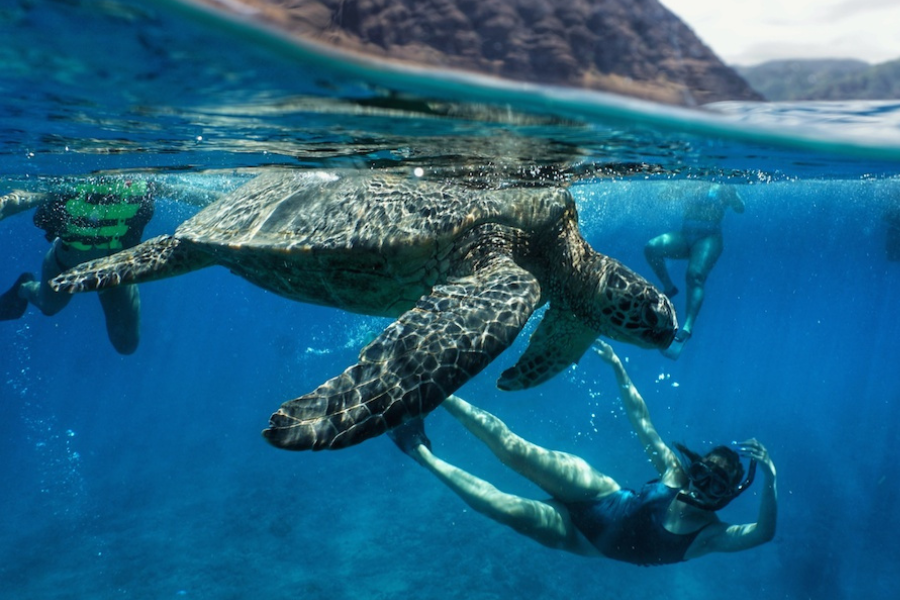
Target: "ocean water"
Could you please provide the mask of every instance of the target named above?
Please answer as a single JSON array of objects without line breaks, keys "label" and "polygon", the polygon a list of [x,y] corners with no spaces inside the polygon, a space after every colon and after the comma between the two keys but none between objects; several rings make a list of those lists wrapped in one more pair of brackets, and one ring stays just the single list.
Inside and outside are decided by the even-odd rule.
[{"label": "ocean water", "polygon": [[[386,321],[290,302],[217,268],[142,286],[142,340],[134,356],[118,356],[106,338],[99,304],[91,294],[77,297],[58,316],[44,317],[32,307],[21,320],[0,323],[0,595],[18,600],[133,598],[479,599],[660,598],[698,600],[891,598],[900,585],[896,461],[900,420],[900,319],[900,263],[887,260],[885,213],[900,201],[900,107],[896,104],[718,105],[705,112],[675,110],[606,96],[344,60],[176,10],[168,3],[61,1],[3,3],[0,13],[0,193],[103,172],[134,172],[209,189],[228,189],[245,180],[247,169],[271,166],[420,169],[427,175],[479,177],[491,183],[552,180],[572,187],[589,243],[652,279],[642,253],[646,240],[680,225],[682,197],[700,181],[738,184],[747,211],[724,219],[725,251],[707,281],[707,298],[681,359],[620,344],[616,346],[664,438],[699,447],[755,436],[767,446],[779,471],[779,524],[775,541],[750,551],[650,569],[546,549],[477,514],[383,436],[338,452],[292,453],[271,448],[259,435],[273,409],[345,369]],[[460,391],[460,395],[502,417],[514,431],[541,445],[578,454],[628,487],[638,487],[654,475],[621,409],[612,372],[592,355],[548,383],[524,392],[499,392],[493,382],[523,351],[533,321],[510,349]],[[541,499],[542,492],[506,469],[440,408],[426,422],[436,453],[513,493]],[[24,272],[38,270],[48,244],[26,213],[0,221],[0,289]],[[144,237],[169,232],[198,209],[163,197]],[[720,514],[736,523],[755,520],[759,482]],[[684,280],[684,263],[671,264],[677,284]]]}]

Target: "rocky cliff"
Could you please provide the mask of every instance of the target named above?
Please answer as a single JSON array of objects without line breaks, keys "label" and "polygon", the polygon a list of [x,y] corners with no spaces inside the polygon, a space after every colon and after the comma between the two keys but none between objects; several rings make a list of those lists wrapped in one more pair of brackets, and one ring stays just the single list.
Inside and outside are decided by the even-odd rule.
[{"label": "rocky cliff", "polygon": [[761,99],[736,72],[721,62],[680,19],[655,0],[197,0],[215,8],[258,19],[294,35],[337,46],[342,49],[390,59],[468,70],[516,80],[603,90],[671,104],[691,106],[722,100],[752,100]]}]

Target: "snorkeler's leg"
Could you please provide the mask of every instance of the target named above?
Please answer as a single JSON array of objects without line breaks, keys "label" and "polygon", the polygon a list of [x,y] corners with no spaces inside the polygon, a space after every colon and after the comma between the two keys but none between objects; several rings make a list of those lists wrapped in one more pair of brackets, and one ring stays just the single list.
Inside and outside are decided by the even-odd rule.
[{"label": "snorkeler's leg", "polygon": [[591,554],[591,550],[584,545],[573,526],[566,510],[553,504],[524,498],[502,492],[489,483],[438,458],[422,443],[407,452],[420,464],[430,471],[474,510],[550,548],[565,550],[579,554]]},{"label": "snorkeler's leg", "polygon": [[713,235],[697,241],[692,249],[689,263],[686,274],[687,289],[686,314],[682,329],[686,333],[690,334],[697,316],[702,306],[704,298],[704,286],[708,276],[723,251],[723,240],[721,235]]},{"label": "snorkeler's leg", "polygon": [[0,321],[16,320],[22,317],[27,310],[28,300],[22,295],[24,286],[34,281],[34,275],[27,272],[21,274],[9,289],[0,295]]},{"label": "snorkeler's leg", "polygon": [[41,281],[31,281],[22,284],[19,289],[19,296],[36,306],[44,315],[51,316],[57,314],[70,302],[72,295],[64,292],[56,292],[49,286],[49,281],[61,273],[64,269],[57,256],[57,251],[61,241],[56,239],[45,256],[42,267]]},{"label": "snorkeler's leg", "polygon": [[484,443],[504,464],[530,480],[556,499],[566,502],[589,500],[619,490],[620,486],[611,478],[599,472],[579,457],[567,453],[548,450],[527,441],[512,432],[499,418],[468,403],[456,396],[452,395],[441,405],[467,429]]},{"label": "snorkeler's leg", "polygon": [[665,261],[667,259],[685,259],[689,257],[690,250],[681,232],[669,232],[653,238],[646,244],[644,251],[647,262],[662,284],[664,293],[671,298],[679,292],[668,272]]},{"label": "snorkeler's leg", "polygon": [[112,344],[118,353],[126,355],[134,353],[138,347],[140,332],[140,299],[138,286],[134,284],[129,284],[105,290],[98,292],[99,299],[104,312],[108,336]]}]

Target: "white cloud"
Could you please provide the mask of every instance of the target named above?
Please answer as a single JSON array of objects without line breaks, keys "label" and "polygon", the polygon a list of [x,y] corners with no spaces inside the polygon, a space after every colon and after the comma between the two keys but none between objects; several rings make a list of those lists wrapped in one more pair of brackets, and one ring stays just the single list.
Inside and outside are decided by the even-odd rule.
[{"label": "white cloud", "polygon": [[900,1],[895,0],[728,0],[660,0],[683,20],[727,63],[749,65],[773,59],[794,58],[856,58],[872,63],[900,59],[900,37],[897,33],[897,26],[900,22]]},{"label": "white cloud", "polygon": [[849,15],[861,14],[884,9],[897,9],[897,0],[842,0],[833,3],[829,11],[829,17],[833,19],[838,19],[843,18]]}]

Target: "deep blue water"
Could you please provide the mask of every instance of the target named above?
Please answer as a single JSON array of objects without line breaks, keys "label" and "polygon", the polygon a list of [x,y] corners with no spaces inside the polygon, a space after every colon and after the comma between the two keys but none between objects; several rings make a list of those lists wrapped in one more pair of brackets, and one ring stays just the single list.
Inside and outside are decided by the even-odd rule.
[{"label": "deep blue water", "polygon": [[[0,159],[1,191],[106,169],[138,170],[212,188],[234,185],[233,169],[274,163],[310,166],[389,164],[448,168],[506,134],[550,151],[580,149],[579,164],[649,162],[662,165],[662,174],[582,179],[573,185],[586,238],[595,247],[651,278],[641,250],[648,239],[680,224],[681,206],[671,192],[697,178],[739,183],[748,210],[724,219],[725,252],[707,282],[707,299],[683,357],[675,363],[652,351],[617,345],[664,438],[699,446],[755,436],[767,445],[779,470],[779,526],[775,541],[750,551],[651,569],[553,552],[479,516],[383,437],[335,453],[290,453],[271,448],[259,434],[272,410],[342,371],[386,321],[286,301],[217,268],[142,286],[142,345],[132,357],[117,356],[106,338],[95,296],[80,296],[55,317],[42,317],[33,307],[20,321],[0,323],[0,555],[0,597],[22,599],[80,598],[543,599],[589,598],[772,599],[890,598],[900,584],[895,451],[900,423],[899,264],[886,261],[884,210],[899,198],[896,107],[807,107],[742,109],[726,124],[668,111],[578,99],[543,103],[510,94],[531,117],[581,115],[580,125],[364,112],[348,101],[382,93],[348,73],[325,77],[319,65],[290,78],[275,52],[231,36],[134,3],[55,2],[39,5],[4,3]],[[654,476],[620,408],[613,375],[594,357],[530,392],[500,393],[493,382],[522,352],[533,323],[511,348],[459,393],[500,416],[519,434],[544,446],[576,453],[630,487]],[[436,453],[512,492],[540,499],[543,493],[508,471],[442,410],[427,419]],[[48,244],[26,213],[0,222],[0,288],[39,266]],[[171,231],[196,210],[162,197],[145,237]],[[721,513],[733,523],[755,520],[754,488]],[[449,100],[485,93],[457,82]],[[782,124],[777,137],[757,125],[759,121]],[[408,91],[401,80],[371,72],[378,79]]]}]

